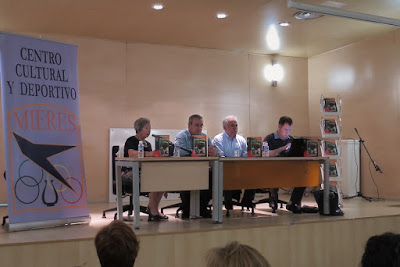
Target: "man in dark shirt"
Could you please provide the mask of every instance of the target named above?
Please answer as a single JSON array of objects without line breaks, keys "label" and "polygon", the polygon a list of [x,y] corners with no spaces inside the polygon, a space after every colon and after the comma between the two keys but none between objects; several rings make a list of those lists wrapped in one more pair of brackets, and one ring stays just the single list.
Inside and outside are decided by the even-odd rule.
[{"label": "man in dark shirt", "polygon": [[[293,122],[291,118],[286,116],[282,116],[279,120],[278,127],[277,131],[268,135],[264,139],[264,141],[267,141],[270,149],[269,156],[283,156],[290,148],[293,138],[290,134],[292,127]],[[294,213],[301,213],[301,203],[302,197],[306,187],[295,187],[292,193],[290,200],[286,205],[286,209],[291,211]],[[279,188],[272,188],[271,191],[271,200],[270,204],[273,208],[277,208],[277,195]]]}]

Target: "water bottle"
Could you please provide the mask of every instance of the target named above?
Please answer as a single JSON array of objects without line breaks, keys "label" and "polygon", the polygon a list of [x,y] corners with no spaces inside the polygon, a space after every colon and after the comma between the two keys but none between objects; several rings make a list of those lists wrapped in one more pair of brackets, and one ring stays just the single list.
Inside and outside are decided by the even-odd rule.
[{"label": "water bottle", "polygon": [[138,158],[144,158],[144,146],[142,141],[139,141],[138,150]]},{"label": "water bottle", "polygon": [[240,157],[240,149],[239,144],[235,144],[234,147],[234,157]]},{"label": "water bottle", "polygon": [[174,156],[176,157],[180,157],[180,145],[178,141],[176,141],[174,145]]},{"label": "water bottle", "polygon": [[262,157],[269,157],[269,146],[267,141],[264,141],[263,144]]}]

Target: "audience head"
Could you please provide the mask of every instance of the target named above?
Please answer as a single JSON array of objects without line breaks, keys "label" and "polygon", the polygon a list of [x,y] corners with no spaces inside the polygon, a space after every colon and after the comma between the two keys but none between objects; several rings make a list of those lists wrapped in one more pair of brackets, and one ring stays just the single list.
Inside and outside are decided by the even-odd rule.
[{"label": "audience head", "polygon": [[138,118],[134,123],[134,128],[137,134],[143,135],[145,138],[149,136],[151,131],[151,129],[150,120],[146,118]]},{"label": "audience head", "polygon": [[377,235],[370,237],[366,244],[364,253],[362,259],[361,266],[364,267],[380,266],[381,267],[389,267],[400,266],[400,235],[392,233],[385,233],[381,235]]},{"label": "audience head", "polygon": [[223,121],[223,128],[227,135],[231,137],[232,138],[234,138],[238,132],[238,128],[237,117],[231,115],[226,117],[225,117]]},{"label": "audience head", "polygon": [[196,114],[194,114],[189,117],[188,125],[188,129],[191,135],[200,135],[202,131],[203,125],[203,119],[200,115]]},{"label": "audience head", "polygon": [[227,244],[224,248],[214,248],[209,251],[206,259],[207,263],[207,267],[268,267],[270,266],[266,259],[255,249],[247,245],[241,244],[235,241]]},{"label": "audience head", "polygon": [[96,236],[95,240],[95,244],[99,260],[102,267],[132,267],[134,264],[138,253],[139,247],[139,243],[134,232],[131,227],[124,223],[118,220],[115,220],[106,226],[101,229]]},{"label": "audience head", "polygon": [[289,138],[290,133],[292,128],[292,125],[293,123],[291,118],[287,116],[282,116],[279,120],[278,126],[278,130],[277,132],[279,137],[284,140],[288,138]]}]

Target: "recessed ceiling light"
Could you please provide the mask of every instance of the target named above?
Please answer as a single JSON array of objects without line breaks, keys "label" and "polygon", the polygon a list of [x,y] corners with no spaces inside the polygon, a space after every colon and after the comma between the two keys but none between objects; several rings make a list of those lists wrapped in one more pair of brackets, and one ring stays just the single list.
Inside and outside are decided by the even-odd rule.
[{"label": "recessed ceiling light", "polygon": [[282,22],[277,24],[280,26],[285,27],[286,27],[290,26],[290,22]]},{"label": "recessed ceiling light", "polygon": [[228,15],[225,13],[219,13],[216,15],[218,19],[223,19],[227,17]]},{"label": "recessed ceiling light", "polygon": [[152,7],[153,9],[157,10],[161,10],[165,7],[164,6],[163,4],[154,4]]}]

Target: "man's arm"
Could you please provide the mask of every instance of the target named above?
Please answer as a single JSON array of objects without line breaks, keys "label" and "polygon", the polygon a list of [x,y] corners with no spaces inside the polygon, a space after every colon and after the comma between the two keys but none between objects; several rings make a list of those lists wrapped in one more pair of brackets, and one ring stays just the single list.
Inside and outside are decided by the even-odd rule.
[{"label": "man's arm", "polygon": [[[284,146],[277,148],[273,150],[269,150],[269,156],[276,156],[283,152],[284,151],[289,147],[290,149],[291,143],[289,143]],[[263,141],[267,141],[270,147],[273,142],[273,135],[269,135],[265,137]]]},{"label": "man's arm", "polygon": [[211,140],[209,140],[211,139],[207,137],[208,139],[208,156],[218,156],[218,153],[215,146],[213,145]]},{"label": "man's arm", "polygon": [[[184,131],[182,131],[178,133],[175,138],[175,142],[178,141],[180,146],[180,147],[185,148],[189,150],[192,150],[192,147],[187,147],[189,146],[187,140],[187,136],[186,136]],[[190,153],[182,149],[180,151],[180,155],[183,156],[189,156],[190,154]]]},{"label": "man's arm", "polygon": [[242,137],[240,143],[241,141],[241,146],[242,152],[241,157],[247,157],[247,144],[246,140]]},{"label": "man's arm", "polygon": [[221,157],[225,156],[224,151],[223,145],[222,142],[222,136],[216,135],[218,136],[215,136],[212,142],[215,147],[217,152]]},{"label": "man's arm", "polygon": [[291,143],[290,143],[286,144],[287,145],[281,147],[274,150],[270,150],[269,152],[269,156],[276,156],[278,155],[287,149],[288,149],[288,146],[290,149]]}]

